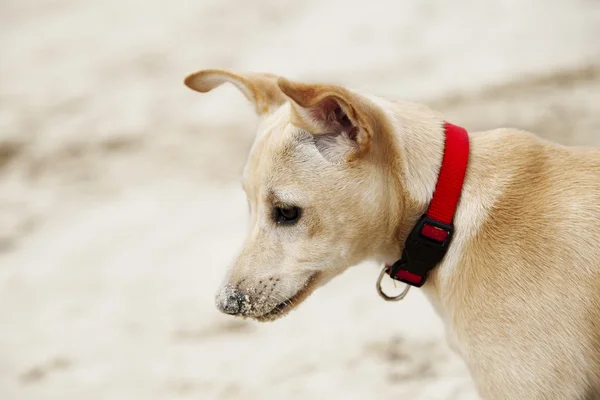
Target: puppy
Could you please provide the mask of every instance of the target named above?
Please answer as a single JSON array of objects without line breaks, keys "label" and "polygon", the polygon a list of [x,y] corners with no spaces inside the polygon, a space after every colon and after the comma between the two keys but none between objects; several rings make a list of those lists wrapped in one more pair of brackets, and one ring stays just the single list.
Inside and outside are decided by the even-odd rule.
[{"label": "puppy", "polygon": [[[445,257],[431,272],[422,288],[445,324],[449,343],[466,363],[483,399],[600,399],[600,150],[566,147],[545,141],[530,133],[509,129],[499,129],[469,134],[470,148],[467,172],[454,221],[455,233]],[[215,301],[224,313],[268,321],[285,315],[322,285],[352,265],[370,259],[390,265],[401,257],[406,237],[431,200],[438,177],[445,145],[443,118],[423,106],[365,95],[337,86],[294,82],[269,74],[239,74],[224,70],[202,70],[187,77],[184,84],[196,91],[207,92],[227,81],[236,86],[251,102],[262,119],[243,174],[243,186],[250,204],[251,224],[243,249],[233,264]]]}]

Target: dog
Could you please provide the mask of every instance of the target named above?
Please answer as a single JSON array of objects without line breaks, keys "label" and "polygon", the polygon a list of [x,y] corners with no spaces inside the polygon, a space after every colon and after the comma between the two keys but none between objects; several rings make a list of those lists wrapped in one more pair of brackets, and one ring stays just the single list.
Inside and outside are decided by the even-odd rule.
[{"label": "dog", "polygon": [[[449,344],[465,361],[482,399],[600,399],[600,150],[562,146],[544,140],[531,133],[513,129],[498,129],[469,134],[470,150],[466,174],[454,220],[455,233],[447,252],[421,288],[443,321]],[[400,258],[407,236],[432,199],[444,152],[444,118],[423,105],[388,100],[335,85],[299,83],[274,75],[213,69],[197,71],[184,79],[187,87],[205,93],[228,81],[243,93],[261,117],[258,132],[243,173],[242,185],[248,199],[251,218],[248,235],[216,298],[217,308],[226,313],[267,322],[285,315],[321,286],[351,266],[370,259],[389,266]]]}]

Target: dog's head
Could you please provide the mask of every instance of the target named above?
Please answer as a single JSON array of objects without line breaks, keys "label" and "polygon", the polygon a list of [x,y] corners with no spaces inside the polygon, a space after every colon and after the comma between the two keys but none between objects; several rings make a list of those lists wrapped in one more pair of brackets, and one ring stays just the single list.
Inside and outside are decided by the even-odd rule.
[{"label": "dog's head", "polygon": [[371,100],[338,86],[301,84],[268,74],[237,74],[222,70],[203,70],[186,77],[185,84],[193,90],[207,92],[225,82],[232,83],[253,103],[262,120],[242,178],[251,214],[249,231],[242,250],[232,266],[216,299],[217,307],[225,313],[250,317],[260,320],[271,320],[283,315],[307,297],[316,288],[351,266],[376,255],[380,251],[379,246],[391,237],[396,221],[386,219],[394,193],[390,193],[389,179],[393,174],[394,143],[384,135],[385,123],[381,111]]}]

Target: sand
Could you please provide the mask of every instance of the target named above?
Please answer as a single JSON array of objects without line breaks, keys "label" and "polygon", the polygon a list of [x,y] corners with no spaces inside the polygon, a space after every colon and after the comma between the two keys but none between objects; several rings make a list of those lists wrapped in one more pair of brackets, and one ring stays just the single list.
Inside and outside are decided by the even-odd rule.
[{"label": "sand", "polygon": [[258,121],[242,96],[229,86],[205,96],[189,91],[181,84],[185,74],[204,67],[273,71],[294,79],[335,82],[376,94],[426,103],[448,115],[448,120],[472,130],[509,126],[532,130],[546,138],[573,145],[600,145],[600,8],[594,1],[380,1],[258,1],[2,0],[0,12],[0,400],[49,399],[370,399],[476,399],[475,391],[463,363],[445,344],[442,324],[418,289],[401,303],[389,304],[377,297],[374,286],[379,266],[368,264],[356,266],[320,290],[284,319],[266,325],[228,317],[216,312],[213,298],[226,268],[241,245],[247,221],[245,200],[238,179]]}]

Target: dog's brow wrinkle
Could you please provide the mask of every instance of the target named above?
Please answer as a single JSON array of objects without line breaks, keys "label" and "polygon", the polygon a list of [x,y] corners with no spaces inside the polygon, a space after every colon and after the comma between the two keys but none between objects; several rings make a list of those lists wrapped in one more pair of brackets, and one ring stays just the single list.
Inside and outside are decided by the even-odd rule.
[{"label": "dog's brow wrinkle", "polygon": [[274,203],[278,201],[280,199],[278,199],[276,194],[272,188],[268,188],[266,192],[267,193],[266,198],[268,202]]}]

